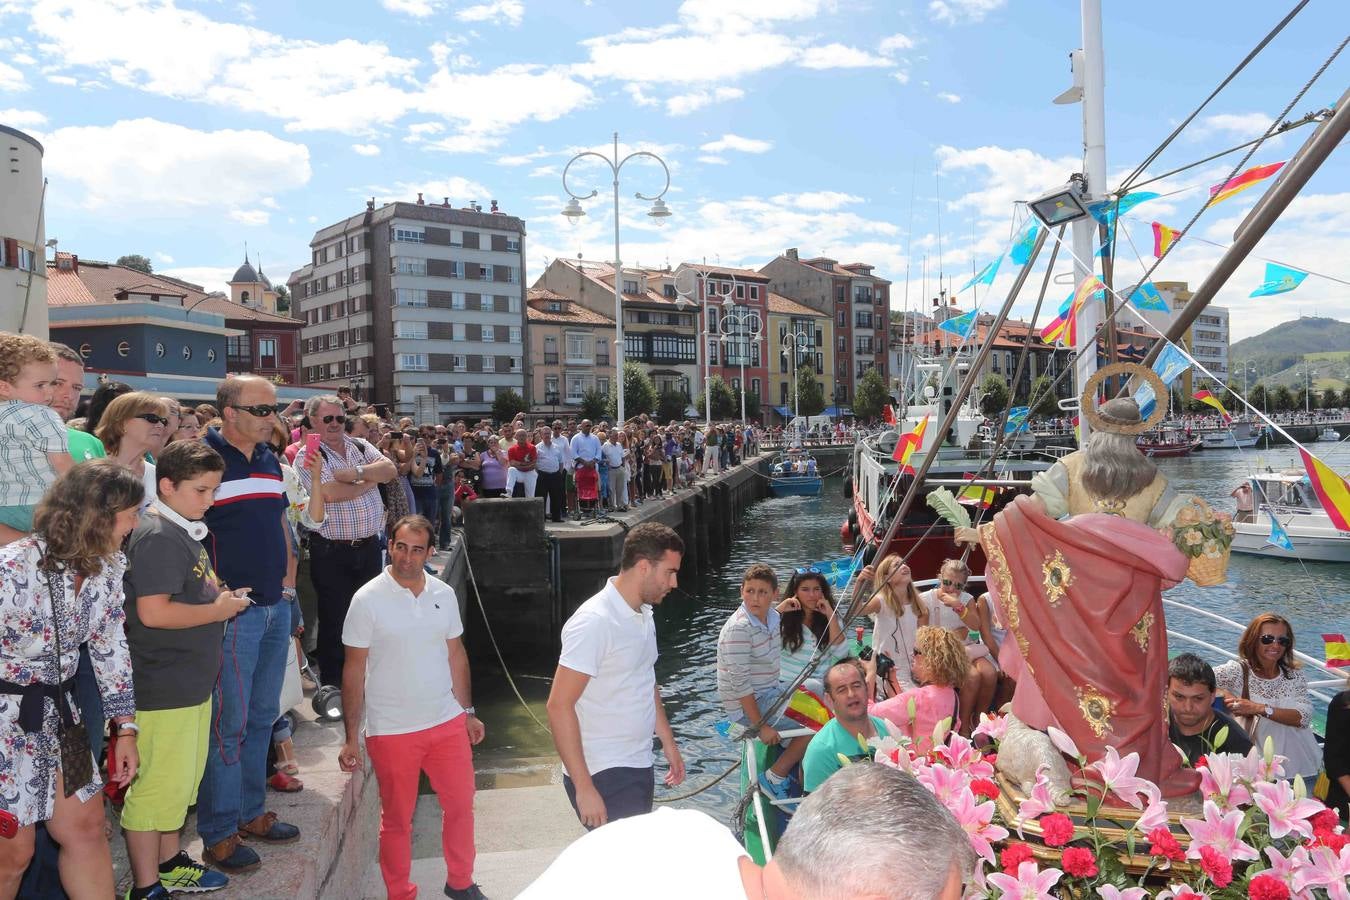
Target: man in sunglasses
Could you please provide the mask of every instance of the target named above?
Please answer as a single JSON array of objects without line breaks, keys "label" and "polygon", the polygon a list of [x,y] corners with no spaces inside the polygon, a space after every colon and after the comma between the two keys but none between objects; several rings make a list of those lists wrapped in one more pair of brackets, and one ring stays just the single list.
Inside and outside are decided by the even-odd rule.
[{"label": "man in sunglasses", "polygon": [[[385,510],[377,487],[397,477],[397,466],[366,441],[350,437],[344,430],[347,416],[338,397],[320,395],[309,399],[305,411],[312,429],[320,435],[319,451],[323,454],[322,485],[326,516],[322,529],[310,535],[311,573],[319,603],[317,647],[321,683],[340,687],[345,653],[340,637],[354,591],[381,574]],[[306,490],[315,490],[307,465],[305,447],[296,454],[295,468]]]}]

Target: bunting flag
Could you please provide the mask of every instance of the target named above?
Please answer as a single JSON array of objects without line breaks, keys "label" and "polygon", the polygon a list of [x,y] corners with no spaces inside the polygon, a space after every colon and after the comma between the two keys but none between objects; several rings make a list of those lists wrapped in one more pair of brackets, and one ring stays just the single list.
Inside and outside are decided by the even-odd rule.
[{"label": "bunting flag", "polygon": [[888,425],[896,425],[896,419],[893,407],[889,404],[885,404],[883,407],[882,414],[883,422]]},{"label": "bunting flag", "polygon": [[958,294],[963,292],[977,284],[982,284],[987,285],[992,284],[1002,261],[1003,257],[1000,256],[985,266],[979,273],[974,276],[957,291]]},{"label": "bunting flag", "polygon": [[[997,492],[995,488],[973,484],[961,489],[957,497],[959,503],[977,506],[982,509],[990,509]],[[971,473],[964,473],[964,477],[968,480],[974,480],[975,475]]]},{"label": "bunting flag", "polygon": [[1266,543],[1272,545],[1289,552],[1294,552],[1294,546],[1285,529],[1277,519],[1272,515],[1271,520],[1271,531]]},{"label": "bunting flag", "polygon": [[798,688],[791,697],[784,711],[786,717],[813,731],[818,731],[833,718],[833,715],[820,698],[813,692],[804,688]]},{"label": "bunting flag", "polygon": [[1214,205],[1230,198],[1275,175],[1286,163],[1280,162],[1253,167],[1223,183],[1211,187],[1209,205]]},{"label": "bunting flag", "polygon": [[1225,424],[1231,423],[1231,417],[1227,412],[1219,399],[1207,389],[1203,389],[1193,393],[1193,399],[1204,403],[1218,410],[1223,418]]},{"label": "bunting flag", "polygon": [[1114,244],[1117,219],[1141,203],[1159,197],[1159,193],[1148,191],[1130,192],[1117,200],[1100,201],[1089,206],[1089,213],[1100,223],[1106,226],[1107,230],[1104,242],[1094,254],[1100,258]]},{"label": "bunting flag", "polygon": [[1297,288],[1307,276],[1308,272],[1275,263],[1267,263],[1264,283],[1250,293],[1250,297],[1270,296],[1291,291]]},{"label": "bunting flag", "polygon": [[1322,634],[1325,648],[1326,667],[1331,668],[1350,668],[1350,643],[1348,643],[1344,634]]},{"label": "bunting flag", "polygon": [[1170,312],[1168,305],[1153,282],[1149,281],[1138,285],[1128,298],[1130,303],[1138,310],[1149,310]]},{"label": "bunting flag", "polygon": [[1312,454],[1300,447],[1299,450],[1311,485],[1333,525],[1339,530],[1350,531],[1350,483]]},{"label": "bunting flag", "polygon": [[892,458],[900,464],[902,474],[914,474],[915,470],[910,465],[910,460],[916,449],[920,447],[930,417],[926,414],[922,421],[916,426],[915,430],[902,435],[897,442]]},{"label": "bunting flag", "polygon": [[1011,434],[1017,431],[1025,429],[1028,423],[1029,407],[1018,407],[1010,408],[1008,412],[1008,416],[1004,426],[1004,434]]},{"label": "bunting flag", "polygon": [[[1191,360],[1173,344],[1169,343],[1154,362],[1153,369],[1168,388],[1182,374],[1192,366]],[[1141,416],[1147,418],[1152,414],[1157,399],[1151,386],[1143,382],[1133,395],[1140,408]]]},{"label": "bunting flag", "polygon": [[950,333],[963,339],[968,338],[974,327],[978,310],[974,309],[966,313],[948,319],[936,325],[938,330]]},{"label": "bunting flag", "polygon": [[1021,234],[1015,241],[1008,255],[1012,262],[1018,265],[1025,265],[1029,260],[1041,227],[1034,217],[1029,216]]},{"label": "bunting flag", "polygon": [[1153,255],[1158,258],[1162,257],[1179,238],[1179,230],[1171,228],[1155,221],[1152,225],[1154,240]]},{"label": "bunting flag", "polygon": [[1105,285],[1095,276],[1090,276],[1084,279],[1066,305],[1062,307],[1058,315],[1041,331],[1041,339],[1046,342],[1059,342],[1072,347],[1076,342],[1077,318],[1082,309],[1090,299],[1095,299],[1098,294],[1105,295]]}]

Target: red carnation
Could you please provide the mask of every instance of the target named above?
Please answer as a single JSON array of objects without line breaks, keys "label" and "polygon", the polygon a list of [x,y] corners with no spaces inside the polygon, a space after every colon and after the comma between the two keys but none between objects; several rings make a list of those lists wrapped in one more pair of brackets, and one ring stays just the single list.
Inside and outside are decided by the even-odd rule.
[{"label": "red carnation", "polygon": [[1185,858],[1185,854],[1176,838],[1167,827],[1159,826],[1148,833],[1147,839],[1151,847],[1151,854],[1155,856],[1161,856],[1173,861],[1180,861]]},{"label": "red carnation", "polygon": [[1094,855],[1090,849],[1083,847],[1071,847],[1063,849],[1061,857],[1061,863],[1065,872],[1074,877],[1087,879],[1095,877],[1098,873],[1097,863]]},{"label": "red carnation", "polygon": [[1233,874],[1231,863],[1226,857],[1214,848],[1207,846],[1200,849],[1201,863],[1201,868],[1216,886],[1220,888],[1226,887],[1232,882]]},{"label": "red carnation", "polygon": [[994,782],[988,779],[976,779],[972,781],[970,786],[973,793],[977,796],[982,796],[992,800],[997,800],[1000,795],[1000,789]]},{"label": "red carnation", "polygon": [[1020,863],[1034,860],[1034,854],[1028,845],[1020,843],[1010,843],[1000,854],[1000,864],[1004,873],[1016,876]]},{"label": "red carnation", "polygon": [[1068,843],[1073,837],[1074,828],[1072,820],[1066,815],[1062,813],[1055,813],[1041,818],[1042,836],[1046,846],[1059,847]]},{"label": "red carnation", "polygon": [[1350,835],[1329,831],[1317,831],[1312,839],[1306,841],[1304,846],[1310,849],[1318,847],[1327,847],[1335,854],[1339,854],[1350,842]]},{"label": "red carnation", "polygon": [[1194,769],[1207,768],[1208,764],[1207,755],[1203,755],[1196,760],[1193,766]]},{"label": "red carnation", "polygon": [[1325,808],[1309,819],[1315,834],[1320,834],[1324,832],[1330,833],[1334,832],[1339,823],[1339,817],[1335,809]]},{"label": "red carnation", "polygon": [[1289,900],[1291,894],[1288,887],[1281,879],[1269,874],[1260,874],[1253,878],[1248,887],[1248,897],[1252,900]]}]

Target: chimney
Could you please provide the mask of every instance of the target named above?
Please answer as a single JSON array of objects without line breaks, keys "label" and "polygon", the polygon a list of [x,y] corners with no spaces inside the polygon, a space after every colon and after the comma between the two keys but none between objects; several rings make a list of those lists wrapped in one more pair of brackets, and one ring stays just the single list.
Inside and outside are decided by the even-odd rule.
[{"label": "chimney", "polygon": [[420,206],[426,205],[424,200],[422,192],[418,192],[416,204]]},{"label": "chimney", "polygon": [[497,201],[494,199],[490,201],[490,212],[493,214],[500,214]]},{"label": "chimney", "polygon": [[368,201],[367,205],[367,209],[373,211],[375,207],[375,198],[371,197]]},{"label": "chimney", "polygon": [[448,196],[443,198],[443,202],[442,207],[445,208],[450,208],[450,205],[448,201]]},{"label": "chimney", "polygon": [[798,248],[793,247],[786,250],[784,255],[789,259],[795,261],[799,260],[799,255]]}]

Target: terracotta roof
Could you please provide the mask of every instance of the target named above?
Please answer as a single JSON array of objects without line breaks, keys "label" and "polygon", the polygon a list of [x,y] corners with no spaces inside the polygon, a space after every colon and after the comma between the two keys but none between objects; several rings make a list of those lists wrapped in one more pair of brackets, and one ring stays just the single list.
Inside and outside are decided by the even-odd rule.
[{"label": "terracotta roof", "polygon": [[707,272],[711,274],[727,275],[759,281],[768,281],[769,277],[757,271],[749,269],[717,265],[691,264],[690,267]]},{"label": "terracotta roof", "polygon": [[49,306],[67,306],[95,304],[98,302],[79,278],[73,271],[60,269],[49,263],[47,284],[48,302]]},{"label": "terracotta roof", "polygon": [[[184,307],[220,315],[229,320],[245,320],[267,324],[300,327],[304,324],[297,319],[234,303],[222,294],[208,294],[199,286],[177,279],[145,273],[115,264],[86,262],[80,259],[76,271],[57,269],[55,263],[48,263],[49,305],[71,305],[85,303],[110,304],[119,302],[117,294],[123,291],[134,293],[152,293],[183,298]],[[70,281],[78,282],[90,299],[85,299]],[[55,297],[52,288],[53,282],[62,284]]]},{"label": "terracotta roof", "polygon": [[[596,327],[614,327],[614,319],[547,290],[531,290],[526,310],[529,321],[544,324],[582,325]],[[556,311],[547,309],[545,305],[551,302],[560,302],[563,309]],[[535,296],[541,294],[546,296]]]},{"label": "terracotta roof", "polygon": [[527,291],[527,300],[553,300],[568,301],[568,298],[547,288],[529,288]]},{"label": "terracotta roof", "polygon": [[175,289],[167,288],[162,284],[147,282],[142,282],[135,285],[121,288],[115,293],[154,294],[164,296],[176,296],[183,297],[187,295],[186,290],[181,288]]},{"label": "terracotta roof", "polygon": [[810,317],[826,319],[831,317],[770,290],[767,296],[768,311],[772,313],[803,317]]},{"label": "terracotta roof", "polygon": [[[608,262],[562,259],[563,263],[575,269],[582,275],[612,292],[614,288],[614,266]],[[677,306],[677,298],[667,297],[659,291],[648,290],[645,294],[637,294],[623,293],[623,297],[631,303],[647,303],[663,306]],[[637,275],[641,270],[625,266],[625,272],[632,272]]]}]

